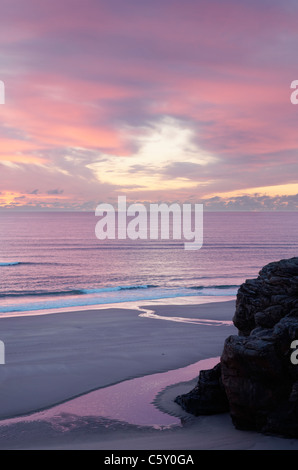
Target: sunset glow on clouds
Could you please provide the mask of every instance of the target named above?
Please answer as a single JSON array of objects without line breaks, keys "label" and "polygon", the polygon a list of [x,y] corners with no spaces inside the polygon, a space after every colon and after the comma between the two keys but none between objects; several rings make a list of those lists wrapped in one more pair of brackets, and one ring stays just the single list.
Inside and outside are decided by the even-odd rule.
[{"label": "sunset glow on clouds", "polygon": [[298,41],[297,23],[298,7],[295,0],[224,1],[220,0],[191,1],[165,0],[140,1],[136,0],[87,0],[43,1],[1,0],[0,55],[0,78],[5,84],[5,105],[0,105],[0,208],[93,210],[99,202],[116,201],[118,195],[124,194],[133,201],[204,202],[208,210],[296,210],[298,205],[297,164],[298,138],[298,107],[290,103],[290,84],[298,75],[297,59]]}]

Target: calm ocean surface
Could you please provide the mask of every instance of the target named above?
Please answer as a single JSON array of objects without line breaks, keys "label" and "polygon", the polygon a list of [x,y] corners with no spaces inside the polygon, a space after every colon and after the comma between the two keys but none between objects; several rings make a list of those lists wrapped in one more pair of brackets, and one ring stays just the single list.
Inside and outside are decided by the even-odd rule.
[{"label": "calm ocean surface", "polygon": [[298,255],[298,214],[294,212],[264,213],[204,213],[204,236],[203,247],[196,251],[185,251],[180,240],[163,241],[99,240],[95,237],[95,225],[98,220],[93,213],[9,213],[1,212],[0,220],[0,316],[15,312],[23,312],[123,302],[188,297],[197,298],[201,296],[235,296],[240,284],[247,279],[256,277],[260,269],[269,262]]}]

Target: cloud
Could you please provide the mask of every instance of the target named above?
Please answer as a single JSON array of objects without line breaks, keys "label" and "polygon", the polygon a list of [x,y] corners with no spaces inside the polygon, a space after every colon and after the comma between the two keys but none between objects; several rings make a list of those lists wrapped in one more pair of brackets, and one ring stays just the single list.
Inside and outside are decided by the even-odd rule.
[{"label": "cloud", "polygon": [[48,190],[47,193],[49,195],[58,195],[63,194],[64,190],[58,189],[51,189],[53,190]]},{"label": "cloud", "polygon": [[[2,24],[1,59],[1,80],[5,81],[6,99],[0,129],[1,201],[3,205],[24,194],[23,204],[32,207],[89,207],[100,197],[113,198],[125,190],[132,198],[149,200],[186,198],[211,200],[215,196],[221,197],[217,207],[270,207],[271,202],[252,198],[252,192],[261,188],[293,185],[298,171],[297,156],[297,108],[290,103],[290,82],[297,78],[296,55],[298,40],[295,1],[243,0],[206,0],[194,1],[162,0],[149,2],[113,0],[72,0],[45,2],[34,0],[3,0],[1,4]],[[293,206],[294,202],[276,200],[272,206],[286,204]],[[250,192],[247,199],[231,199],[241,197],[240,191]]]},{"label": "cloud", "polygon": [[165,167],[164,167],[163,171],[165,175],[171,178],[184,178],[192,180],[195,179],[195,180],[199,179],[202,175],[202,165],[198,163],[186,161],[182,162],[179,161],[171,163]]},{"label": "cloud", "polygon": [[[112,184],[113,182],[120,186],[127,188],[127,180],[134,186],[137,185],[144,188],[144,190],[165,189],[171,185],[171,178],[164,178],[166,172],[170,173],[171,169],[179,169],[181,159],[186,159],[187,163],[183,165],[185,171],[188,164],[188,175],[190,169],[212,165],[218,160],[216,156],[206,152],[199,147],[195,140],[195,134],[190,123],[166,116],[154,122],[149,122],[146,126],[138,127],[131,127],[126,131],[136,151],[129,156],[103,154],[104,158],[102,161],[96,161],[87,166],[91,169],[100,181]],[[174,176],[178,179],[185,179],[185,174],[177,175]],[[184,181],[179,183],[188,186],[187,182]]]}]

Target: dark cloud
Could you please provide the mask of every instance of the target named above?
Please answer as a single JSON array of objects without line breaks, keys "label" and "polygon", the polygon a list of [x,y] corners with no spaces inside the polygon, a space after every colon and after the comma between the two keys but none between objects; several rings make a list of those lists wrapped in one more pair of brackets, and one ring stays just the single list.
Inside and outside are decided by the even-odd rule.
[{"label": "dark cloud", "polygon": [[219,197],[208,198],[201,201],[204,205],[204,209],[208,211],[259,211],[298,211],[298,194],[294,195],[285,195],[273,197],[255,194],[251,196],[247,195],[223,199]]}]

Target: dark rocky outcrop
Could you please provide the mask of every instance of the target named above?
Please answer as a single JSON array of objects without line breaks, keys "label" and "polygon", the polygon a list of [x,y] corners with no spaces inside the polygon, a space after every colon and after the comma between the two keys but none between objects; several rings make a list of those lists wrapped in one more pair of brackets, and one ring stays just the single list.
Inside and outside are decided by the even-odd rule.
[{"label": "dark rocky outcrop", "polygon": [[201,372],[197,387],[188,394],[176,398],[176,402],[189,412],[196,414],[212,414],[229,411],[235,426],[240,429],[248,429],[298,438],[298,365],[292,363],[291,356],[294,350],[291,346],[293,340],[298,340],[298,258],[291,259],[270,263],[261,270],[257,279],[246,281],[237,292],[236,309],[233,321],[238,330],[238,335],[231,336],[226,339],[219,364],[213,370]]},{"label": "dark rocky outcrop", "polygon": [[198,383],[196,387],[187,394],[185,395],[178,396],[175,401],[187,411],[195,415],[208,415],[218,413],[227,412],[229,409],[229,405],[221,379],[221,367],[218,363],[213,369],[200,371]]}]

